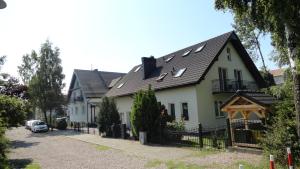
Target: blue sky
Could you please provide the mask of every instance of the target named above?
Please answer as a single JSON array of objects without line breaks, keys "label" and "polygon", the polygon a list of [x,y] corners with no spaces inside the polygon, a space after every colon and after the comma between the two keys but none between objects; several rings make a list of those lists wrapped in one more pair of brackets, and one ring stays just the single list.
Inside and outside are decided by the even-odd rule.
[{"label": "blue sky", "polygon": [[[150,1],[142,0],[105,0],[28,0],[24,1],[16,0],[6,0],[7,4],[7,8],[0,11],[0,19],[1,23],[0,32],[0,55],[7,55],[7,62],[2,70],[18,77],[17,70],[17,66],[21,64],[21,59],[23,54],[28,53],[33,49],[38,51],[41,44],[48,38],[53,44],[61,49],[61,57],[65,75],[66,90],[72,75],[73,69],[97,69],[105,71],[112,71],[127,72],[135,65],[140,64],[141,60],[140,58],[152,55],[158,57],[232,30],[231,24],[233,23],[232,14],[214,10],[214,1],[192,0],[188,1],[180,0],[154,0]],[[268,36],[262,41],[263,53],[267,57],[271,50],[270,41]],[[268,68],[276,68],[275,64],[267,59]],[[260,62],[256,62],[257,66],[261,66]]]}]

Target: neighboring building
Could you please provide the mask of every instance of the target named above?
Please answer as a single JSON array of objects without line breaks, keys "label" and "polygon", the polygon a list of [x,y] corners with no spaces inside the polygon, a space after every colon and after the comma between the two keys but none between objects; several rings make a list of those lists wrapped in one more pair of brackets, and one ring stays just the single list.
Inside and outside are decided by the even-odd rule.
[{"label": "neighboring building", "polygon": [[149,57],[151,58],[142,58],[142,64],[134,67],[106,93],[106,96],[114,97],[119,110],[122,122],[130,125],[129,115],[133,102],[133,94],[142,89],[147,89],[149,85],[154,89],[158,101],[165,105],[169,114],[173,116],[178,120],[183,118],[187,128],[195,127],[200,123],[204,126],[213,127],[225,124],[225,113],[220,111],[220,106],[224,102],[239,89],[244,90],[255,90],[265,86],[264,81],[259,72],[244,48],[237,36],[233,31],[219,36],[200,43],[169,54],[159,58]]},{"label": "neighboring building", "polygon": [[71,122],[82,122],[95,123],[96,121],[97,114],[99,111],[99,104],[101,99],[110,88],[125,74],[121,73],[111,72],[98,71],[97,69],[93,70],[81,70],[75,69],[72,78],[68,93],[68,113],[67,113],[69,117]]},{"label": "neighboring building", "polygon": [[279,69],[270,70],[270,73],[273,75],[274,79],[276,85],[280,85],[284,83],[285,79],[284,78],[284,73],[285,69],[281,69],[283,68]]}]

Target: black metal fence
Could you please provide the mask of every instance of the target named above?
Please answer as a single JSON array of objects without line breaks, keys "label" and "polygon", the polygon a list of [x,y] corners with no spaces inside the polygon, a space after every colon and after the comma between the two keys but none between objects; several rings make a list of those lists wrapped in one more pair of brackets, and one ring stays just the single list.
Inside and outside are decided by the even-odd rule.
[{"label": "black metal fence", "polygon": [[214,128],[203,128],[201,124],[199,124],[198,127],[187,129],[183,131],[165,130],[164,135],[165,136],[164,143],[167,143],[190,147],[203,148],[211,148],[224,149],[228,146],[228,142],[226,126],[222,126]]},{"label": "black metal fence", "polygon": [[265,134],[266,128],[261,120],[252,120],[236,119],[231,122],[232,132],[233,136],[233,143],[240,146],[253,147],[259,147],[259,145],[258,145]]}]

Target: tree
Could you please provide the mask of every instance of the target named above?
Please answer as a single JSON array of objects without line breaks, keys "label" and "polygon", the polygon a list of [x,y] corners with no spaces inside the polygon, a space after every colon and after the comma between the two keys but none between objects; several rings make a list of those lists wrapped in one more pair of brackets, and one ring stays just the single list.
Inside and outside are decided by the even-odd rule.
[{"label": "tree", "polygon": [[234,22],[236,23],[232,25],[236,32],[239,37],[243,43],[243,45],[246,49],[250,56],[254,62],[258,60],[259,57],[262,61],[262,65],[263,71],[267,72],[267,68],[265,64],[264,57],[262,53],[261,45],[259,39],[266,34],[261,30],[257,29],[251,20],[249,13],[246,13],[242,16],[235,15],[234,18]]},{"label": "tree", "polygon": [[46,42],[42,44],[37,60],[38,60],[36,73],[32,77],[29,83],[29,88],[30,100],[34,106],[38,107],[43,112],[46,123],[48,124],[47,111],[51,112],[49,116],[50,118],[50,122],[52,122],[52,111],[57,108],[62,106],[64,102],[63,95],[61,91],[64,86],[63,80],[65,76],[62,72],[61,59],[60,61],[59,55],[60,53],[58,48],[53,48],[51,43],[48,39]]},{"label": "tree", "polygon": [[119,113],[117,109],[116,103],[115,103],[114,99],[106,97],[103,97],[100,106],[100,110],[98,114],[98,117],[97,122],[99,127],[99,131],[103,133],[104,132],[108,132],[107,129],[111,127],[114,124],[120,124],[120,118]]},{"label": "tree", "polygon": [[[9,76],[9,74],[1,72],[0,75],[0,86],[2,86],[5,82],[5,81]],[[6,56],[1,56],[0,59],[0,71],[1,69],[1,68],[4,64],[6,60]]]},{"label": "tree", "polygon": [[272,43],[276,48],[280,52],[286,52],[289,60],[289,64],[291,65],[293,78],[294,102],[296,114],[297,135],[300,136],[300,84],[300,75],[297,67],[297,63],[299,63],[300,47],[300,1],[290,0],[280,1],[282,0],[242,0],[238,1],[232,0],[215,0],[215,5],[216,9],[222,10],[226,10],[228,9],[233,12],[235,16],[242,17],[248,13],[251,21],[257,29],[262,31],[271,33]]},{"label": "tree", "polygon": [[27,54],[23,55],[22,59],[22,63],[21,66],[18,66],[18,72],[24,84],[27,85],[29,84],[29,82],[35,73],[38,67],[37,68],[38,58],[37,53],[33,50],[31,53],[31,55]]},{"label": "tree", "polygon": [[18,98],[2,95],[0,95],[0,118],[7,126],[8,127],[18,127],[16,126],[21,125],[24,123],[25,115],[25,106],[23,102],[24,101]]},{"label": "tree", "polygon": [[152,91],[150,85],[148,91],[142,91],[142,90],[135,94],[132,108],[130,117],[132,129],[134,136],[137,137],[139,136],[139,131],[147,131],[147,139],[151,141],[153,141],[158,133],[158,131],[160,123],[160,107],[157,101],[155,96],[155,92],[153,90]]},{"label": "tree", "polygon": [[0,168],[3,169],[8,168],[8,163],[6,154],[8,153],[8,147],[9,143],[7,139],[5,137],[5,129],[7,128],[3,126],[6,126],[2,120],[1,119],[0,117]]}]

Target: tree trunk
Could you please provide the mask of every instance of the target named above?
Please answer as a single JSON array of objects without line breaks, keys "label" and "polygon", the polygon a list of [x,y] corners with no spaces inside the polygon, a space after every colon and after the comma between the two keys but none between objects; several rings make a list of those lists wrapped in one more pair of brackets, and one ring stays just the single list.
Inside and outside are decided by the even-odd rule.
[{"label": "tree trunk", "polygon": [[285,26],[287,43],[288,51],[288,55],[290,63],[292,69],[293,81],[294,99],[295,109],[296,119],[296,123],[297,133],[299,141],[300,141],[300,119],[300,75],[297,71],[296,67],[297,59],[297,47],[296,36],[294,32],[292,32],[288,24]]},{"label": "tree trunk", "polygon": [[267,71],[267,68],[265,64],[264,58],[261,50],[260,44],[258,40],[258,37],[254,37],[256,38],[256,42],[257,46],[260,56],[260,57],[262,61],[264,71],[268,72]]},{"label": "tree trunk", "polygon": [[48,125],[47,113],[48,112],[44,110],[43,112],[46,125],[47,124]]},{"label": "tree trunk", "polygon": [[49,119],[50,123],[51,131],[53,127],[52,126],[52,109],[50,109]]}]

